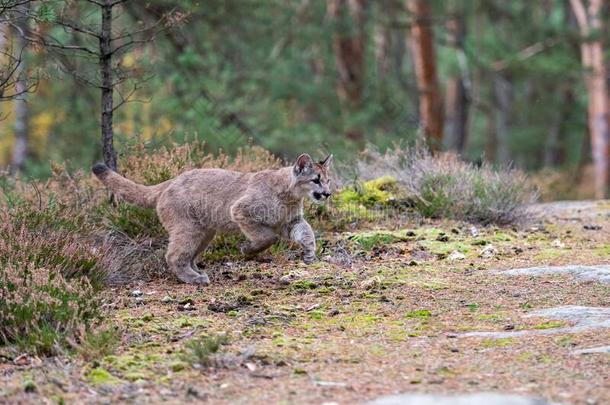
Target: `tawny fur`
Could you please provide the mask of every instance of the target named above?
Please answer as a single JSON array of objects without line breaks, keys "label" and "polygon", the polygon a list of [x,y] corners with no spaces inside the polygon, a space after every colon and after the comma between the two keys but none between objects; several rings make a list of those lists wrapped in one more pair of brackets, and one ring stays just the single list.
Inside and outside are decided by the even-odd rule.
[{"label": "tawny fur", "polygon": [[293,166],[251,173],[244,173],[220,169],[197,169],[186,172],[168,181],[152,186],[141,185],[123,177],[102,164],[95,165],[92,169],[95,175],[110,189],[125,200],[142,207],[155,208],[161,223],[170,235],[166,259],[171,270],[183,282],[197,284],[210,284],[206,273],[197,267],[196,260],[217,233],[242,232],[249,240],[239,248],[244,255],[251,256],[266,249],[282,237],[299,243],[303,250],[303,261],[309,264],[315,260],[315,236],[311,227],[303,217],[303,198],[308,197],[317,203],[323,203],[330,195],[330,169],[332,155],[321,162],[315,164],[309,155],[302,154]]}]

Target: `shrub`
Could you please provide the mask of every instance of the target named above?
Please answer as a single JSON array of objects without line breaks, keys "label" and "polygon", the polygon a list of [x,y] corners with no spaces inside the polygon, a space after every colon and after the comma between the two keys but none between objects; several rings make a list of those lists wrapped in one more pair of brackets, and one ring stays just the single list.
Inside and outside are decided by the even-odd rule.
[{"label": "shrub", "polygon": [[382,154],[375,149],[368,149],[358,163],[358,174],[365,179],[391,175],[406,192],[414,208],[425,217],[458,219],[487,224],[492,223],[502,225],[518,222],[524,218],[527,206],[536,200],[536,192],[522,172],[509,167],[495,169],[487,164],[479,166],[462,161],[454,154],[446,153],[433,156],[423,147],[402,148],[398,146]]},{"label": "shrub", "polygon": [[200,338],[195,338],[186,343],[185,347],[185,351],[183,355],[183,360],[200,367],[210,367],[216,365],[215,356],[220,350],[221,346],[229,344],[229,337],[225,334],[219,334],[219,335],[199,337]]},{"label": "shrub", "polygon": [[0,208],[0,345],[17,344],[20,348],[42,355],[52,354],[79,341],[83,330],[87,330],[100,319],[100,304],[97,292],[102,284],[104,276],[98,264],[102,250],[94,250],[78,232],[84,217],[71,214],[69,207],[61,202],[54,193],[44,195],[38,191],[35,201],[28,200],[28,193],[5,189],[4,203]]}]

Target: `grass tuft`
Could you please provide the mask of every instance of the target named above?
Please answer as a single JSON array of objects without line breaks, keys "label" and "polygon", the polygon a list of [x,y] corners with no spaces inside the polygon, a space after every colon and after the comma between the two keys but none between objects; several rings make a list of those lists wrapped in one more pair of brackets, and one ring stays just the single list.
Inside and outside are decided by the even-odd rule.
[{"label": "grass tuft", "polygon": [[427,150],[420,147],[402,148],[398,146],[383,153],[373,149],[366,150],[358,166],[359,176],[365,179],[391,177],[396,179],[398,186],[402,187],[412,202],[413,208],[423,216],[433,218],[448,218],[486,224],[505,225],[520,222],[525,217],[525,208],[536,200],[537,194],[523,173],[510,167],[495,168],[485,163],[479,166],[460,160],[456,155],[448,153],[432,156]]}]

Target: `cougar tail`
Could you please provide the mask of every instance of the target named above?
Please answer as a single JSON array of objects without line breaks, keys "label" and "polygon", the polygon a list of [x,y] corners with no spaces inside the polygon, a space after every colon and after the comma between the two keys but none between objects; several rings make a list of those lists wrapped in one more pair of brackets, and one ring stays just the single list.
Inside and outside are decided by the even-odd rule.
[{"label": "cougar tail", "polygon": [[103,163],[99,163],[92,166],[92,171],[105,186],[128,202],[144,208],[154,208],[159,196],[165,188],[169,185],[169,181],[164,182],[153,186],[147,186],[136,183],[122,176],[111,169]]}]

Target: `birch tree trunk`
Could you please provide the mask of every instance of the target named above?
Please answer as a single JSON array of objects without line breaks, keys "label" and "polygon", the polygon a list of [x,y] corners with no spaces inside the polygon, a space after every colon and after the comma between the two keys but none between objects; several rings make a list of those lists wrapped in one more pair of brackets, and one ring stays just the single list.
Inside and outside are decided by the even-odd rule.
[{"label": "birch tree trunk", "polygon": [[410,38],[418,86],[419,98],[420,125],[428,143],[432,150],[438,150],[442,144],[443,134],[443,102],[437,75],[437,66],[429,2],[425,0],[407,0],[407,7],[414,19],[410,32]]},{"label": "birch tree trunk", "polygon": [[13,35],[16,46],[16,52],[21,52],[20,63],[15,72],[15,90],[16,98],[14,99],[15,111],[14,133],[15,139],[12,152],[11,169],[15,172],[19,172],[23,170],[25,166],[29,152],[28,148],[29,128],[30,110],[27,99],[26,64],[26,52],[27,42],[26,38],[28,31],[28,21],[27,16],[29,9],[29,2],[18,6],[16,11],[15,26],[13,30]]}]

